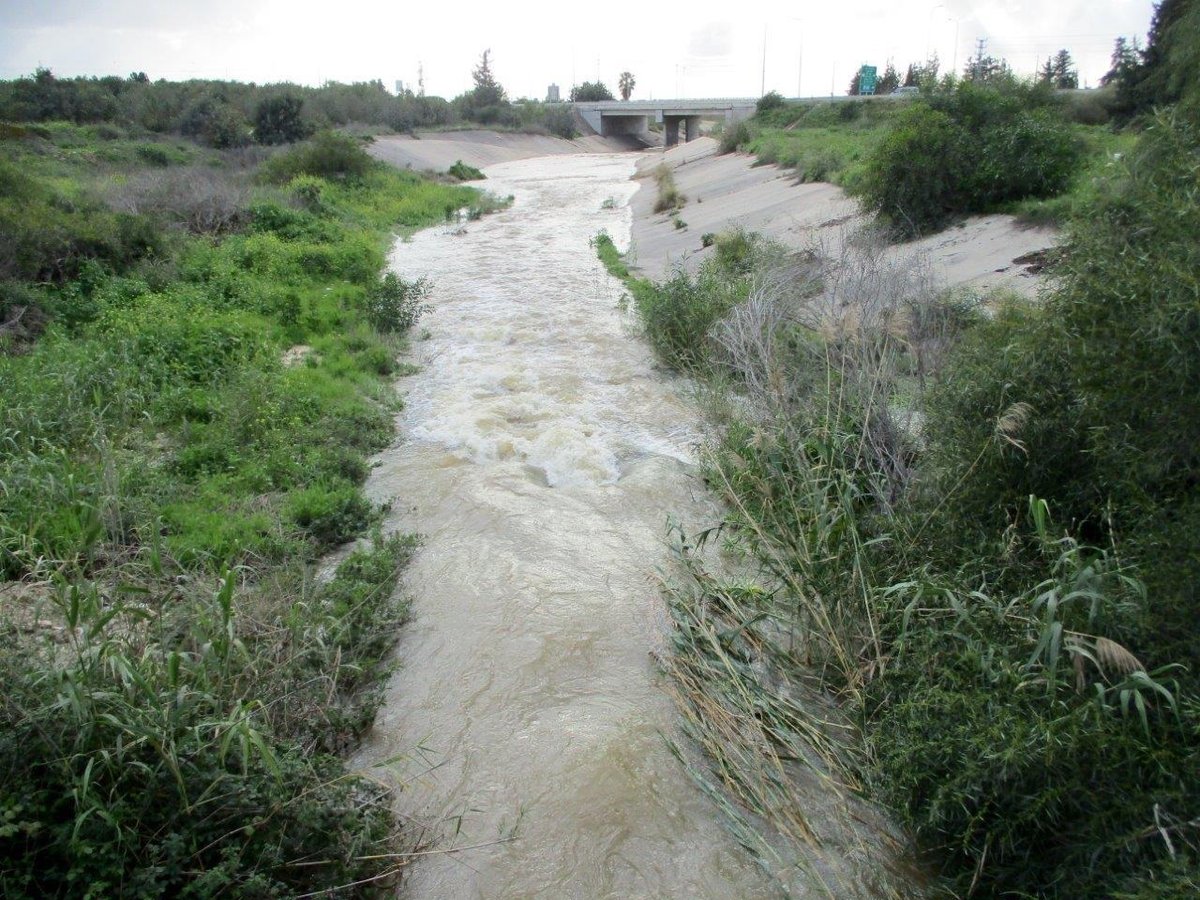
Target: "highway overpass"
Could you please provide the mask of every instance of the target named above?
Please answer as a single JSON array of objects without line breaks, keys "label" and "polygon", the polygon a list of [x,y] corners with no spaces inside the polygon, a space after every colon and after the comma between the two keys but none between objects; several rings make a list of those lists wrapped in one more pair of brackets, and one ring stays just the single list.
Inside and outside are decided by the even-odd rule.
[{"label": "highway overpass", "polygon": [[574,107],[588,125],[600,136],[627,135],[641,135],[648,131],[651,120],[663,126],[665,146],[678,144],[682,133],[683,140],[689,141],[699,136],[699,123],[701,118],[722,118],[729,124],[748,118],[756,111],[757,98],[735,98],[731,99],[674,99],[650,101],[620,101],[576,102]]}]

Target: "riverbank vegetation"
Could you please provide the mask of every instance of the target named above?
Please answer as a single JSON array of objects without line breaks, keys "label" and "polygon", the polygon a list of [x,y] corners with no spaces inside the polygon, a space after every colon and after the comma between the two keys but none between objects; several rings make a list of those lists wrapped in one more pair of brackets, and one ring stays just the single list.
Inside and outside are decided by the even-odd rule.
[{"label": "riverbank vegetation", "polygon": [[150,135],[183,135],[205,145],[223,149],[257,144],[272,145],[294,141],[331,128],[369,132],[413,133],[417,131],[480,127],[574,138],[578,133],[570,105],[523,98],[511,101],[492,73],[489,53],[474,70],[475,87],[452,99],[426,95],[421,84],[391,93],[380,80],[348,84],[328,82],[318,88],[286,83],[262,85],[218,80],[153,81],[142,71],[120,76],[59,78],[47,68],[28,76],[0,82],[0,122],[70,122],[77,125],[105,126]]},{"label": "riverbank vegetation", "polygon": [[[728,505],[720,527],[680,542],[689,573],[668,585],[675,654],[666,660],[688,729],[715,762],[698,776],[730,814],[736,834],[786,883],[800,860],[838,895],[838,875],[822,867],[820,846],[838,842],[837,828],[805,816],[805,786],[814,779],[886,802],[915,836],[939,888],[956,895],[1192,897],[1200,886],[1200,663],[1196,611],[1200,388],[1193,362],[1200,350],[1195,301],[1200,291],[1200,132],[1182,109],[1167,109],[1142,120],[1132,151],[1111,162],[1072,212],[1054,279],[1037,303],[938,289],[919,260],[895,261],[862,236],[836,259],[785,250],[747,235],[722,236],[729,250],[660,284],[630,283],[631,302],[662,364],[700,376],[711,388],[720,435],[707,460],[704,478]],[[709,572],[699,548],[716,540],[758,572],[754,579]],[[1060,159],[1062,132],[1035,117],[1019,127],[1042,128],[1051,171]],[[1008,99],[957,88],[948,103],[999,109]],[[925,104],[896,114],[900,129],[909,118],[950,115]]]},{"label": "riverbank vegetation", "polygon": [[903,84],[917,93],[881,98],[790,102],[773,93],[762,98],[755,116],[721,135],[721,152],[740,150],[754,154],[759,162],[791,168],[801,181],[826,181],[840,185],[904,238],[935,231],[956,218],[975,213],[1010,212],[1036,224],[1064,224],[1090,201],[1093,186],[1134,143],[1138,116],[1146,114],[1157,104],[1177,103],[1182,111],[1197,109],[1190,47],[1198,29],[1195,9],[1183,0],[1166,0],[1156,11],[1150,42],[1143,52],[1118,39],[1111,69],[1094,91],[1057,90],[1072,83],[1068,54],[1063,50],[1039,77],[1022,80],[1001,60],[972,58],[961,73],[938,74],[937,59],[910,68]]},{"label": "riverbank vegetation", "polygon": [[225,148],[106,123],[85,125],[56,122],[2,125],[0,144],[0,672],[4,689],[0,735],[0,887],[6,896],[285,896],[383,879],[400,864],[387,790],[348,773],[340,756],[373,720],[380,674],[405,607],[391,595],[413,540],[374,534],[326,576],[315,568],[324,553],[376,528],[382,515],[360,492],[370,454],[389,441],[397,402],[389,384],[405,332],[423,311],[427,287],[379,275],[394,234],[440,222],[482,202],[473,189],[432,182],[377,164],[352,137],[326,132],[278,150]]}]

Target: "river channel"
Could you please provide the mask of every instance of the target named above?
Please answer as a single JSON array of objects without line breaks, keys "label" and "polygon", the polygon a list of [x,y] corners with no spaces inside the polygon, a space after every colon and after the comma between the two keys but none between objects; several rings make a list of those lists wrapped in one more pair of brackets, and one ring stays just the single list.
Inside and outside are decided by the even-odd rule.
[{"label": "river channel", "polygon": [[652,575],[669,564],[668,518],[712,523],[715,514],[694,471],[701,417],[680,384],[661,373],[618,307],[622,286],[605,272],[587,243],[602,228],[623,248],[629,242],[635,156],[625,155],[556,156],[488,168],[487,190],[516,198],[511,208],[482,220],[427,230],[396,246],[390,263],[404,278],[431,277],[433,311],[418,325],[412,358],[421,371],[398,382],[406,402],[395,445],[381,455],[367,488],[373,500],[393,504],[387,527],[419,532],[425,540],[402,583],[414,607],[397,649],[401,663],[358,764],[365,767],[387,760],[403,821],[424,831],[436,852],[420,857],[405,880],[404,895],[419,898],[774,897],[777,890],[722,826],[716,807],[698,791],[666,745],[676,732],[675,713],[651,654],[661,642],[664,615]]}]

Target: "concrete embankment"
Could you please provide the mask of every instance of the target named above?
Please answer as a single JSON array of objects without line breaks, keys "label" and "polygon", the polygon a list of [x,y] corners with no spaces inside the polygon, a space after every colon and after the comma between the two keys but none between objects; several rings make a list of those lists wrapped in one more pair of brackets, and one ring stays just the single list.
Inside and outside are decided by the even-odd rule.
[{"label": "concrete embankment", "polygon": [[378,137],[369,149],[373,156],[400,168],[443,171],[460,159],[468,165],[481,169],[494,164],[536,157],[586,153],[610,153],[644,149],[644,144],[634,138],[586,136],[571,140],[545,135],[503,133],[481,130],[446,132],[426,132],[415,136],[399,135]]},{"label": "concrete embankment", "polygon": [[[742,153],[721,155],[714,139],[704,138],[666,150],[645,150],[638,166],[642,186],[632,200],[634,223],[632,267],[651,277],[661,277],[678,264],[692,270],[713,250],[701,247],[701,236],[741,226],[795,248],[817,246],[835,254],[841,243],[867,222],[855,202],[839,187],[824,183],[799,184],[793,173],[775,166],[756,166],[754,157]],[[1017,262],[1054,245],[1057,235],[1054,229],[1024,226],[1008,215],[974,216],[936,235],[888,248],[889,255],[925,254],[942,282],[953,285],[968,285],[982,289],[1006,288],[1025,294],[1034,294],[1040,280],[1028,263]],[[664,162],[673,169],[676,184],[688,201],[676,213],[653,213],[657,192],[652,172]],[[676,217],[687,224],[683,229],[675,226]]]},{"label": "concrete embankment", "polygon": [[[825,183],[800,184],[790,171],[771,165],[756,166],[754,157],[742,153],[719,155],[717,141],[706,137],[668,149],[648,149],[634,138],[588,136],[570,140],[549,136],[471,130],[378,138],[370,148],[373,156],[402,168],[444,171],[457,160],[479,168],[522,159],[569,154],[637,152],[639,189],[632,200],[633,240],[629,263],[638,272],[658,279],[679,264],[692,270],[713,250],[702,248],[702,235],[742,227],[798,249],[816,246],[832,254],[867,221],[854,200],[837,186]],[[1055,229],[1024,226],[1010,215],[974,216],[938,234],[887,249],[895,257],[925,254],[942,283],[983,289],[1006,288],[1031,296],[1042,280],[1036,274],[1038,254],[1056,243]],[[654,213],[657,189],[652,172],[664,163],[673,169],[675,180],[688,202],[676,213]],[[677,217],[686,227],[675,227]]]}]

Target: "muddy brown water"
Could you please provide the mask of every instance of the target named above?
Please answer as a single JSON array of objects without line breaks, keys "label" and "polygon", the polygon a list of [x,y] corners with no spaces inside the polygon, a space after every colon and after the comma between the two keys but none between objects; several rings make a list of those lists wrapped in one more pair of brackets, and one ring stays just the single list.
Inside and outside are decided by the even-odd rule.
[{"label": "muddy brown water", "polygon": [[419,898],[635,897],[772,898],[778,890],[726,831],[713,804],[698,791],[663,739],[676,734],[676,717],[651,654],[661,643],[664,612],[652,575],[669,564],[668,519],[710,523],[716,514],[693,471],[701,418],[680,384],[656,371],[649,352],[618,307],[621,285],[605,273],[587,242],[603,227],[622,248],[629,243],[633,156],[582,154],[505,163],[488,169],[488,190],[516,197],[511,209],[464,226],[432,228],[395,247],[391,266],[405,277],[430,276],[434,309],[417,328],[428,336],[413,343],[420,372],[398,382],[406,401],[396,444],[381,455],[367,488],[373,499],[393,503],[387,527],[419,532],[425,539],[402,583],[414,610],[396,648],[402,665],[390,682],[375,726],[356,762],[363,768],[379,764],[402,785],[396,811],[440,851],[418,858],[405,881],[404,895]]}]

